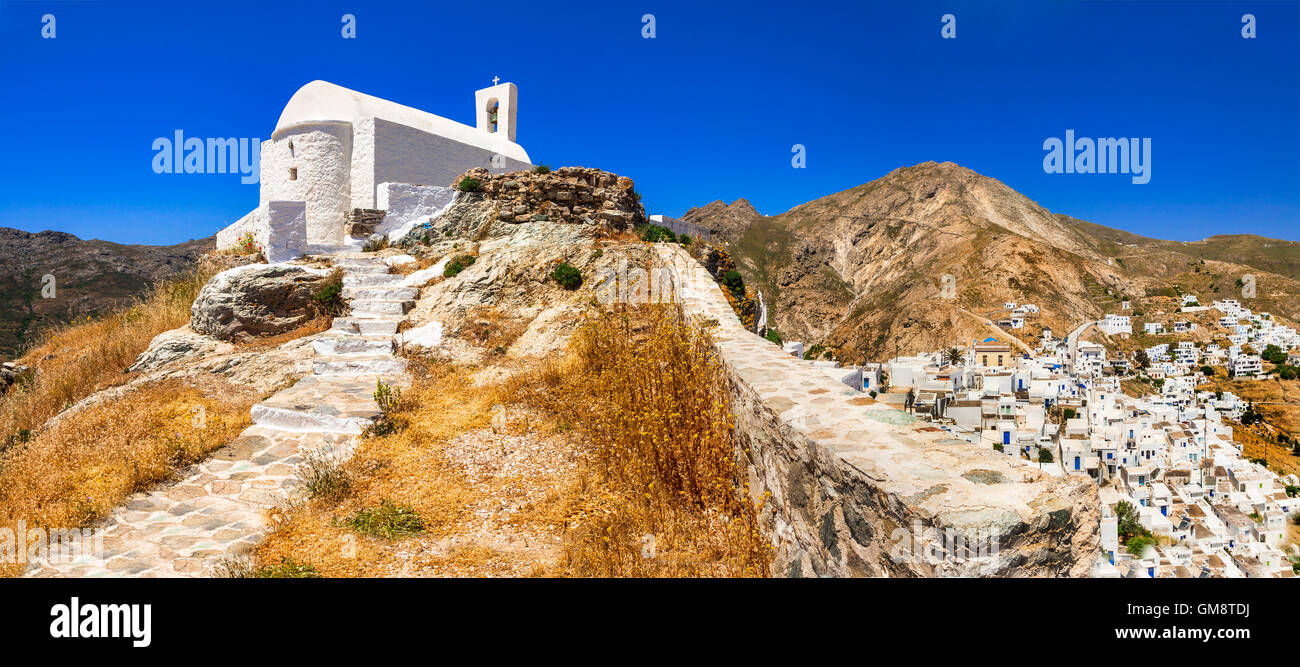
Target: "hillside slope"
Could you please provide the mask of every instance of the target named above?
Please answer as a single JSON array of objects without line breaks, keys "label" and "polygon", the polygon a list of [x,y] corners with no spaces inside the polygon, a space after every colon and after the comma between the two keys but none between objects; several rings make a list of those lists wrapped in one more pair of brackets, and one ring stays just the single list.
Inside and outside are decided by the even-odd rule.
[{"label": "hillside slope", "polygon": [[[66,233],[50,231],[32,233],[0,226],[0,358],[12,358],[46,326],[112,310],[144,292],[153,283],[192,268],[202,254],[214,248],[213,238],[194,240],[171,246],[122,245],[98,240],[83,240]],[[44,275],[54,275],[54,298],[41,298]]]},{"label": "hillside slope", "polygon": [[[896,170],[875,181],[809,202],[776,216],[761,216],[746,201],[727,206],[719,202],[689,211],[684,219],[717,230],[729,243],[743,277],[763,290],[771,321],[785,338],[837,347],[840,358],[853,361],[936,348],[1004,334],[989,323],[1004,314],[1003,302],[1036,303],[1043,312],[1016,335],[1032,344],[1044,325],[1059,335],[1081,323],[1118,310],[1120,301],[1127,299],[1140,311],[1146,298],[1190,290],[1205,299],[1242,296],[1235,280],[1245,273],[1256,274],[1259,298],[1251,306],[1293,319],[1300,315],[1300,282],[1242,262],[1251,260],[1270,267],[1269,256],[1286,265],[1284,252],[1251,252],[1249,244],[1203,243],[1204,257],[1170,250],[1187,244],[1150,240],[1052,213],[1000,182],[954,164],[929,162]],[[940,293],[945,274],[953,276],[953,299]]]}]

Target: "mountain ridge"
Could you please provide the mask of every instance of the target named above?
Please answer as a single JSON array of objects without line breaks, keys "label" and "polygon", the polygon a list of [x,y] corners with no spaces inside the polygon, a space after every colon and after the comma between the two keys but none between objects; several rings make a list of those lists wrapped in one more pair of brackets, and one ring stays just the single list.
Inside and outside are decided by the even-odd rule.
[{"label": "mountain ridge", "polygon": [[[42,328],[111,310],[142,294],[154,283],[193,268],[200,256],[216,247],[214,238],[199,239],[169,246],[127,245],[94,239],[84,240],[69,233],[50,230],[31,232],[0,226],[0,358],[12,358],[35,340]],[[54,276],[54,298],[42,298],[46,275]]]},{"label": "mountain ridge", "polygon": [[[764,291],[771,323],[786,337],[838,348],[846,361],[951,345],[991,335],[1007,340],[1012,335],[993,324],[1004,301],[1036,303],[1044,312],[1032,325],[1031,344],[1046,325],[1059,334],[1083,322],[1119,310],[1120,299],[1144,306],[1143,299],[1188,290],[1208,298],[1240,298],[1236,279],[1254,272],[1260,285],[1257,307],[1295,320],[1300,287],[1286,242],[1278,241],[1273,252],[1253,252],[1249,242],[1202,244],[1199,255],[1177,251],[1186,244],[1150,239],[1050,211],[1001,182],[954,163],[926,162],[893,170],[879,179],[807,202],[773,217],[750,212],[753,206],[716,202],[689,210],[684,219],[712,230],[729,246],[744,279]],[[942,298],[944,276],[952,276],[954,299]]]}]

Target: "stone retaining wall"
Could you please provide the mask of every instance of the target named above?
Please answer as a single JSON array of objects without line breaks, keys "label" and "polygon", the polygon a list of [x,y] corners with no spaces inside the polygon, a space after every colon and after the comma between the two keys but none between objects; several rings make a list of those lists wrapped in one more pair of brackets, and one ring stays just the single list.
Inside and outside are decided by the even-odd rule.
[{"label": "stone retaining wall", "polygon": [[[658,256],[676,275],[679,300],[690,315],[719,322],[714,332],[731,378],[738,433],[756,497],[766,496],[764,515],[776,548],[775,573],[780,576],[1087,576],[1098,552],[1100,511],[1096,489],[1087,478],[1052,476],[993,451],[953,439],[940,430],[850,389],[743,328],[707,271],[674,244],[658,244]],[[970,551],[954,547],[964,540]]]}]

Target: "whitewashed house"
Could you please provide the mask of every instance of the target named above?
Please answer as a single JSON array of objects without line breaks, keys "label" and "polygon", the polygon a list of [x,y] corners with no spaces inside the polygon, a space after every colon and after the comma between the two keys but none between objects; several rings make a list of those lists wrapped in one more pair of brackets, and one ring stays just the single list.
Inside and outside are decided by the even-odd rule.
[{"label": "whitewashed house", "polygon": [[1099,328],[1108,335],[1125,334],[1131,334],[1131,325],[1130,316],[1125,315],[1107,314],[1103,320],[1099,323]]}]

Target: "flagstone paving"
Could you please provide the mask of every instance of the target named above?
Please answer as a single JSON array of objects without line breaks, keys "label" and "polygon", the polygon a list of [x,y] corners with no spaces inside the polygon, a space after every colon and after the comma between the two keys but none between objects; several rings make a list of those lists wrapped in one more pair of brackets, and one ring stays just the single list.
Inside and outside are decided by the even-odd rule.
[{"label": "flagstone paving", "polygon": [[[314,373],[251,408],[254,424],[208,460],[185,471],[179,481],[147,493],[139,493],[94,527],[102,539],[102,548],[69,562],[35,562],[24,575],[31,577],[176,577],[211,576],[223,559],[251,551],[269,529],[268,510],[304,493],[296,472],[305,455],[318,450],[343,459],[349,456],[359,434],[381,412],[373,397],[377,381],[402,381],[406,360],[394,355],[394,335],[416,295],[408,291],[348,289],[344,293],[353,313],[335,320],[330,336],[316,340]],[[344,285],[383,283],[389,268],[381,258],[363,253],[346,253],[330,257],[344,272]]]}]

